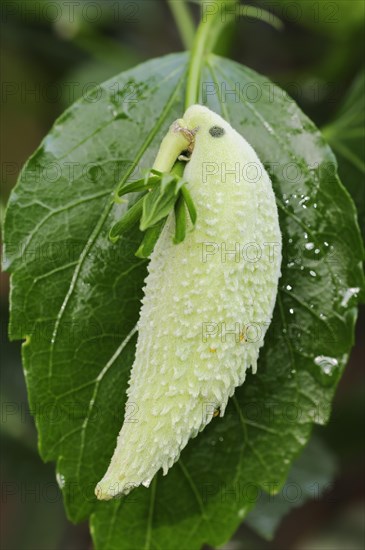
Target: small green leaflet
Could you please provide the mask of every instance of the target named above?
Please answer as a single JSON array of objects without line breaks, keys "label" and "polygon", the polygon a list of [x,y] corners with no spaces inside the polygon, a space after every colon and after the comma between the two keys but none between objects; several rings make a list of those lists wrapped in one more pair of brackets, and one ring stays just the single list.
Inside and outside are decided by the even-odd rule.
[{"label": "small green leaflet", "polygon": [[143,203],[143,211],[141,219],[140,228],[143,231],[153,226],[158,222],[167,217],[173,207],[179,196],[179,192],[184,181],[180,177],[176,178],[172,175],[166,174],[161,177],[161,185],[153,190],[145,196]]},{"label": "small green leaflet", "polygon": [[144,258],[148,258],[152,254],[155,245],[157,241],[166,222],[166,218],[159,222],[159,223],[152,227],[147,229],[145,233],[141,244],[135,254],[137,257]]},{"label": "small green leaflet", "polygon": [[181,187],[181,192],[184,200],[187,207],[192,224],[195,225],[197,218],[197,214],[195,206],[192,198],[185,184]]},{"label": "small green leaflet", "polygon": [[178,244],[185,240],[186,230],[186,207],[191,221],[194,226],[197,218],[196,208],[182,176],[185,163],[177,162],[170,173],[163,173],[153,169],[143,178],[119,187],[115,195],[115,202],[124,202],[120,198],[129,193],[142,192],[142,196],[134,202],[121,219],[110,230],[109,237],[112,242],[116,242],[121,236],[129,230],[139,221],[141,231],[146,233],[136,253],[137,257],[148,258],[151,254],[164,226],[168,216],[173,209],[175,210],[176,229],[173,243]]},{"label": "small green leaflet", "polygon": [[186,213],[183,195],[181,194],[176,202],[175,207],[175,213],[176,227],[174,241],[175,244],[178,244],[184,241],[186,233]]},{"label": "small green leaflet", "polygon": [[142,213],[143,205],[143,198],[141,198],[129,208],[126,213],[112,228],[109,234],[109,237],[112,242],[116,242],[123,233],[132,228],[135,224],[139,220]]}]

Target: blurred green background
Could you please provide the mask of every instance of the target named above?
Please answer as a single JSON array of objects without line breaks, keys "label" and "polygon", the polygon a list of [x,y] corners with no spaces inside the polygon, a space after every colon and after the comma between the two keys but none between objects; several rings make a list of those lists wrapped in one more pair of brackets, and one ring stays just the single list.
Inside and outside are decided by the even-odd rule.
[{"label": "blurred green background", "polygon": [[[33,0],[1,2],[2,146],[1,179],[1,214],[23,163],[35,149],[64,109],[98,83],[142,61],[184,49],[170,7],[165,0],[125,1],[121,0],[33,1]],[[253,17],[241,17],[227,28],[218,45],[217,51],[266,75],[286,90],[323,131],[338,156],[340,176],[356,202],[363,233],[365,225],[364,156],[364,2],[356,0],[253,1],[246,4],[267,9],[284,21],[282,32]],[[73,526],[66,519],[52,464],[44,465],[38,457],[35,428],[29,412],[20,358],[20,344],[7,342],[8,276],[1,274],[1,415],[2,549],[7,550],[84,550],[92,547],[87,525]],[[365,409],[364,350],[365,315],[362,309],[357,327],[357,339],[348,367],[338,389],[330,424],[317,432],[337,458],[339,468],[333,483],[322,497],[293,510],[285,517],[273,541],[267,542],[260,538],[247,526],[242,526],[226,549],[360,550],[365,547],[364,452],[363,437]],[[195,20],[199,20],[199,1],[189,4]]]}]

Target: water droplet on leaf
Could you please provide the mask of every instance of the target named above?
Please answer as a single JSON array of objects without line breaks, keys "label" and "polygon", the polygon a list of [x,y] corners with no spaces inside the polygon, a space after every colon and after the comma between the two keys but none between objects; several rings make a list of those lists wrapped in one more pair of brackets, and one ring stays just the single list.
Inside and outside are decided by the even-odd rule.
[{"label": "water droplet on leaf", "polygon": [[58,485],[60,489],[64,489],[63,488],[65,484],[65,479],[64,475],[57,472],[56,474],[56,478]]},{"label": "water droplet on leaf", "polygon": [[317,366],[314,372],[317,379],[323,386],[329,386],[334,384],[337,380],[339,372],[339,364],[337,359],[329,356],[320,355],[314,358],[314,364]]},{"label": "water droplet on leaf", "polygon": [[359,287],[352,287],[354,288],[349,288],[344,292],[342,301],[341,302],[341,306],[346,307],[353,296],[355,296],[356,298],[358,291],[359,293],[360,289]]}]

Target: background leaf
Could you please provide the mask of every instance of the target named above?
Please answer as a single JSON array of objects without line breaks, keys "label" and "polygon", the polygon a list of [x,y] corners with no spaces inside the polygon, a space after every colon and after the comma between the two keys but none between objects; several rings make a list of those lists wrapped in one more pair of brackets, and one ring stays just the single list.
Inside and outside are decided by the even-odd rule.
[{"label": "background leaf", "polygon": [[[113,246],[106,237],[111,226],[121,215],[125,206],[113,204],[113,194],[122,179],[127,180],[135,172],[151,166],[158,147],[171,122],[183,114],[186,54],[178,54],[146,63],[107,82],[63,114],[26,166],[10,200],[6,221],[6,264],[12,273],[12,312],[10,331],[12,338],[27,338],[22,352],[31,406],[36,418],[40,451],[44,460],[57,460],[58,481],[62,487],[69,517],[76,522],[91,515],[91,528],[96,548],[120,549],[149,548],[200,548],[204,542],[217,547],[229,538],[263,491],[280,489],[292,462],[309,438],[313,422],[324,423],[328,418],[331,400],[351,347],[356,313],[356,289],[362,285],[362,248],[353,204],[336,176],[334,156],[317,130],[286,94],[256,73],[233,62],[211,55],[202,77],[202,102],[222,115],[253,145],[272,178],[279,208],[284,248],[282,275],[275,314],[260,357],[258,373],[237,390],[223,419],[215,419],[185,450],[166,478],[158,474],[149,490],[141,487],[122,500],[98,503],[92,491],[108,465],[123,418],[125,394],[136,339],[133,329],[137,320],[146,263],[133,255],[141,236],[131,234]],[[250,87],[257,92],[252,101],[242,92]],[[137,420],[136,411],[126,411],[129,421]]]},{"label": "background leaf", "polygon": [[254,510],[248,514],[245,522],[260,535],[266,539],[272,539],[278,526],[283,518],[292,508],[300,506],[310,499],[317,499],[330,487],[337,469],[335,457],[323,443],[318,436],[312,438],[300,456],[294,463],[290,471],[286,483],[278,495],[262,494]]},{"label": "background leaf", "polygon": [[331,35],[337,35],[349,33],[363,24],[365,13],[364,3],[360,0],[351,0],[351,4],[350,8],[347,0],[336,0],[336,2],[325,2],[321,1],[313,3],[303,0],[299,0],[294,4],[289,0],[279,0],[278,4],[273,8],[277,13],[283,17],[287,17],[289,21],[294,21],[298,24],[311,28],[316,31]]},{"label": "background leaf", "polygon": [[364,94],[365,80],[365,71],[362,71],[356,78],[347,95],[342,106],[334,120],[323,129],[324,135],[334,151],[338,160],[339,166],[339,173],[354,200],[358,210],[358,217],[364,241],[365,241],[365,163],[364,159],[365,143],[365,130],[364,126],[365,118],[365,98]]}]

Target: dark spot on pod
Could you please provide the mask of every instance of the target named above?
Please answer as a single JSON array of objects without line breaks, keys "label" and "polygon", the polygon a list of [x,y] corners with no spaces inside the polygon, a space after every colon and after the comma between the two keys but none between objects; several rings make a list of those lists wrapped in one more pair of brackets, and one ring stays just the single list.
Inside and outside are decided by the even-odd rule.
[{"label": "dark spot on pod", "polygon": [[214,126],[209,129],[209,131],[210,135],[215,138],[217,138],[221,137],[225,134],[225,130],[221,127],[217,126]]}]

